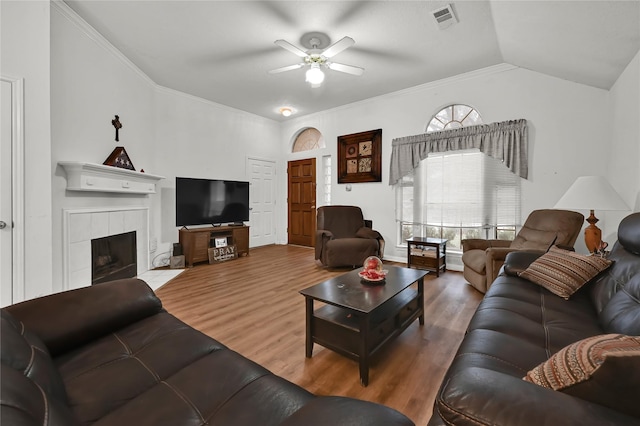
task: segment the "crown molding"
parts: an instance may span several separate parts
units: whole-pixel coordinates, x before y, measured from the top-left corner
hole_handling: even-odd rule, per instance
[[[63,0],[51,0],[52,8],[72,23],[101,48],[109,53],[130,69],[142,79],[154,87],[158,86],[150,77],[139,68],[101,34],[81,17],[69,6]]]
[[[497,74],[523,68],[507,63],[501,63],[496,65],[490,66],[476,70],[430,82],[373,97],[321,111],[296,117],[292,120],[288,120],[288,124],[302,120],[306,121],[311,117],[325,114],[329,112],[337,112],[349,109],[358,106],[393,98],[404,95],[417,93],[434,89],[439,87],[456,84],[463,81],[485,76]]]

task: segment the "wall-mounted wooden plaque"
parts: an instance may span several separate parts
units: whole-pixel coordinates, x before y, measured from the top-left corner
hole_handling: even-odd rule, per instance
[[[369,131],[348,135],[338,137],[338,183],[381,182],[381,149],[382,129]]]

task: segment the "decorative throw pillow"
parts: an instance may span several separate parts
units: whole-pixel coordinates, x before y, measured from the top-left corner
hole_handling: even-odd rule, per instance
[[[545,361],[527,373],[523,379],[537,385],[572,395],[640,418],[640,406],[637,402],[637,397],[640,393],[640,337],[629,336],[618,334],[607,334],[594,336],[574,343],[562,349]]]
[[[597,256],[587,256],[555,247],[552,247],[549,251],[538,258],[519,274],[519,276],[539,285],[559,296],[567,299],[581,287],[610,266],[613,261]]]

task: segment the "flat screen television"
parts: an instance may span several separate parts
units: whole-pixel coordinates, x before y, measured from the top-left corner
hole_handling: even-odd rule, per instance
[[[222,180],[176,177],[176,226],[184,226],[209,224],[213,225],[230,223],[239,224],[249,220],[249,182]]]

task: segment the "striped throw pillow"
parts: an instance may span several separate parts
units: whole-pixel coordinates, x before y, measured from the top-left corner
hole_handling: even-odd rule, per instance
[[[613,261],[597,256],[586,256],[570,251],[561,249],[554,246],[549,251],[538,258],[519,274],[519,276],[539,285],[559,296],[567,299],[581,287],[610,266]]]
[[[527,373],[523,379],[540,386],[562,392],[621,411],[634,416],[640,416],[640,407],[636,399],[640,392],[640,337],[617,334],[595,335],[574,343],[562,349],[545,361]]]

